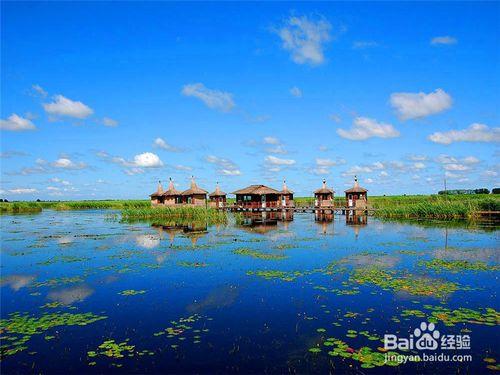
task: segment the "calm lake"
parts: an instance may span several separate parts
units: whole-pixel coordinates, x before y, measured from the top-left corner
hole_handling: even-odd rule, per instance
[[[311,212],[275,218],[246,218],[246,225],[236,224],[231,217],[227,225],[212,226],[196,223],[154,225],[145,222],[123,223],[110,217],[110,211],[48,211],[33,215],[5,215],[1,217],[1,303],[2,373],[157,373],[162,372],[183,373],[326,373],[335,371],[356,373],[459,372],[480,373],[498,369],[499,303],[497,296],[500,261],[498,225],[470,226],[427,222],[417,223],[385,222],[374,218],[316,217]],[[425,354],[472,355],[472,361],[456,362],[386,362],[387,351],[384,347],[384,333],[415,340],[426,335],[440,346],[434,350],[396,348],[388,352],[392,355],[421,355]]]

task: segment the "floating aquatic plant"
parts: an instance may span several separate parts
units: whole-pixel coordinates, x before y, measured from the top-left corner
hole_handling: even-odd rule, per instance
[[[123,296],[131,296],[138,295],[146,293],[146,291],[144,290],[138,290],[128,289],[130,290],[125,290],[121,292],[117,293]]]
[[[479,261],[475,262],[470,262],[466,260],[453,260],[437,259],[437,258],[430,261],[421,261],[417,264],[420,266],[437,271],[449,271],[453,272],[466,271],[496,271],[500,270],[500,267],[488,265],[487,263]]]
[[[259,259],[270,260],[278,260],[285,259],[288,257],[286,256],[277,254],[273,254],[265,253],[252,249],[248,248],[238,248],[233,251],[234,254],[248,256]]]

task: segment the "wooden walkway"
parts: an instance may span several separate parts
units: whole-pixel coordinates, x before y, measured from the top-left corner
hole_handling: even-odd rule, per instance
[[[218,209],[222,210],[234,212],[283,212],[324,213],[328,214],[332,213],[345,215],[346,213],[353,214],[372,214],[377,210],[372,208],[367,208],[363,209],[359,208],[333,206],[319,207],[308,206],[304,207],[281,207],[251,208],[235,206],[227,206]]]

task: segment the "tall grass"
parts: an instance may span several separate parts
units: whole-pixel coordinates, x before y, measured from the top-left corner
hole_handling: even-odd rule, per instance
[[[381,217],[425,218],[455,219],[460,218],[473,218],[479,215],[483,211],[500,211],[500,197],[476,195],[448,196],[441,196],[434,195],[430,196],[405,196],[383,197],[373,197],[368,199],[371,205],[375,209],[375,215]]]
[[[150,207],[150,200],[89,200],[87,201],[54,201],[32,202],[0,202],[0,213],[25,213],[40,212],[45,209],[64,210],[77,210],[100,209],[112,209],[143,208]]]
[[[134,221],[139,219],[144,220],[169,220],[174,221],[178,220],[198,222],[202,221],[210,224],[227,223],[227,213],[213,208],[186,206],[179,206],[177,207],[158,207],[136,208],[121,209],[122,220],[129,221]]]

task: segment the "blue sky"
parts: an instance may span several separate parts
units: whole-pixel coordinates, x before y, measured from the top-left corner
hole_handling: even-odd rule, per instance
[[[499,3],[284,3],[110,3],[2,2],[1,24],[1,196],[10,199],[72,199],[145,198],[156,189],[156,181],[172,177],[179,189],[186,188],[193,174],[201,187],[213,192],[216,180],[227,193],[256,182],[280,188],[283,178],[299,196],[308,196],[325,179],[338,193],[351,186],[355,173],[371,194],[433,193],[442,189],[445,176],[450,189],[500,186],[499,149]]]

